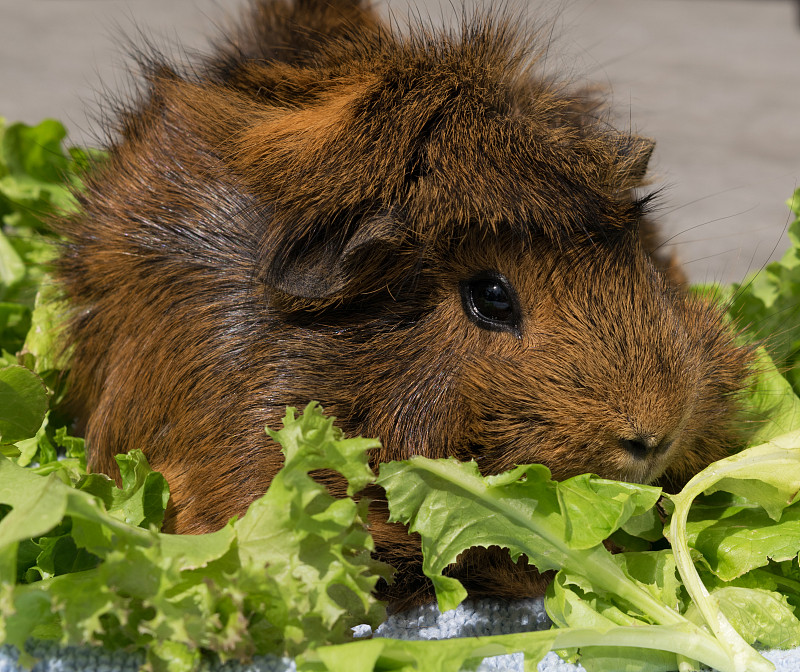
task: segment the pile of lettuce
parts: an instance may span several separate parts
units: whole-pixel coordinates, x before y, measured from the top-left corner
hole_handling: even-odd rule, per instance
[[[800,647],[800,398],[800,320],[800,190],[790,205],[798,217],[788,230],[792,246],[783,259],[736,287],[707,287],[749,331],[742,338],[766,339],[746,402],[757,428],[751,447],[702,471],[676,496],[655,488],[583,475],[558,484],[543,465],[519,466],[504,474],[483,478],[474,463],[418,458],[381,465],[379,475],[369,469],[366,453],[376,441],[345,437],[313,402],[300,414],[289,408],[281,430],[268,430],[285,452],[285,465],[268,490],[244,515],[213,534],[184,536],[159,533],[169,487],[138,450],[119,458],[122,488],[100,474],[87,474],[82,440],[69,436],[68,420],[52,410],[63,392],[57,335],[61,308],[44,271],[58,241],[43,222],[49,212],[76,207],[67,185],[80,189],[80,173],[103,156],[62,147],[64,129],[50,120],[35,127],[0,124],[0,600],[0,641],[24,651],[29,638],[145,651],[148,670],[196,670],[205,654],[242,661],[261,654],[295,657],[298,669],[358,672],[427,669],[457,672],[488,656],[522,651],[529,670],[552,648],[590,670],[692,670],[703,664],[724,672],[757,672],[773,668],[755,649]],[[321,468],[336,469],[347,478],[351,494],[376,481],[385,488],[393,517],[421,535],[427,575],[433,580],[441,610],[453,608],[465,598],[464,587],[441,572],[468,547],[498,545],[544,569],[559,570],[545,598],[553,629],[532,633],[420,642],[351,638],[353,625],[380,623],[385,607],[370,595],[377,580],[392,571],[371,558],[372,541],[365,523],[367,502],[333,498],[308,473]],[[609,537],[627,551],[611,555],[602,542]]]

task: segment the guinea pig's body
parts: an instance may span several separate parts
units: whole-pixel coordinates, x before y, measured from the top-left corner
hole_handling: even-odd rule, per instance
[[[218,528],[266,491],[283,458],[263,429],[277,426],[287,407],[318,400],[348,434],[380,438],[374,463],[416,455],[476,459],[484,473],[496,473],[519,463],[542,462],[560,479],[588,471],[616,479],[677,484],[722,455],[735,439],[736,392],[743,386],[749,354],[735,345],[718,310],[672,283],[678,273],[650,254],[657,243],[645,216],[647,199],[635,198],[653,145],[593,118],[590,104],[530,72],[525,45],[502,19],[478,19],[459,36],[420,34],[398,38],[356,1],[298,2],[296,7],[263,0],[212,58],[185,75],[159,61],[147,64],[148,90],[121,119],[107,162],[89,178],[80,213],[58,225],[70,241],[58,263],[59,279],[74,309],[69,402],[85,429],[91,469],[117,474],[113,455],[140,447],[171,486],[168,530],[204,533]],[[371,518],[379,556],[401,568],[398,582],[382,594],[406,605],[426,595],[417,542],[400,526],[385,523],[385,503],[377,500]],[[473,593],[519,596],[540,591],[544,583],[532,567],[514,565],[500,552],[481,550],[453,569]]]

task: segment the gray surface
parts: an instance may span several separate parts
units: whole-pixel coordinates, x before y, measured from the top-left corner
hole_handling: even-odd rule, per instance
[[[544,0],[540,2],[509,2],[526,10],[531,17],[555,17],[556,37],[548,56],[550,66],[581,81],[594,81],[609,88],[619,124],[655,138],[658,144],[653,164],[656,185],[667,185],[662,220],[693,280],[735,281],[783,252],[788,211],[783,204],[800,181],[800,33],[797,4],[790,0]],[[0,113],[9,119],[33,122],[50,115],[66,121],[76,142],[91,142],[94,135],[85,112],[94,110],[103,85],[114,92],[125,88],[125,74],[121,32],[134,32],[134,25],[160,36],[162,45],[181,39],[192,48],[200,46],[217,18],[243,2],[230,0],[0,0]],[[430,14],[436,24],[453,19],[457,0],[421,3],[423,15]],[[392,0],[378,5],[385,14],[388,7],[402,21],[411,2]]]

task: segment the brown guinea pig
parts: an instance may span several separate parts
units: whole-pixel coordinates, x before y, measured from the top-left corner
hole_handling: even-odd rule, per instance
[[[69,242],[57,264],[58,277],[74,310],[69,402],[85,429],[91,469],[117,474],[113,455],[139,447],[172,488],[167,530],[192,533],[215,530],[265,492],[283,459],[263,427],[277,427],[287,407],[318,400],[348,434],[380,438],[373,464],[418,454],[476,460],[484,473],[496,473],[521,463],[542,462],[560,480],[586,471],[621,480],[678,485],[736,443],[736,394],[745,382],[750,353],[736,345],[718,308],[683,291],[678,270],[656,255],[657,235],[646,217],[650,199],[639,195],[653,143],[612,129],[589,97],[571,93],[560,83],[537,73],[536,48],[504,18],[475,16],[458,35],[416,29],[401,37],[382,25],[367,6],[343,0],[260,1],[209,58],[182,70],[155,56],[143,61],[146,84],[138,99],[119,114],[107,161],[89,178],[80,213],[58,224]],[[380,493],[376,495],[371,520],[379,557],[399,567],[398,581],[380,592],[400,607],[431,596],[421,572],[418,541],[388,522]],[[523,596],[541,591],[545,579],[496,550],[468,552],[452,570],[475,595]]]

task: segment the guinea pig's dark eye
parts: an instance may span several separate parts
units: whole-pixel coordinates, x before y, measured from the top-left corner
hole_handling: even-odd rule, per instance
[[[469,279],[460,283],[460,290],[464,311],[471,320],[479,326],[485,329],[495,331],[508,331],[519,337],[520,333],[520,311],[518,297],[513,287],[503,275],[495,271],[483,271]]]

